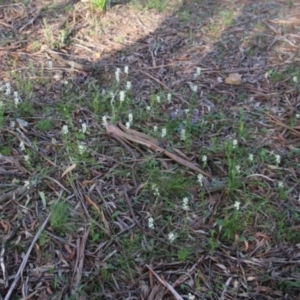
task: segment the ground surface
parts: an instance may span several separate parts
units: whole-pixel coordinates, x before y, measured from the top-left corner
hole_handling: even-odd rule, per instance
[[[88,1],[1,1],[0,6],[0,213],[1,248],[0,259],[0,295],[5,299],[299,299],[300,287],[300,155],[300,54],[300,5],[295,1],[143,1],[111,6],[105,13],[98,12]]]

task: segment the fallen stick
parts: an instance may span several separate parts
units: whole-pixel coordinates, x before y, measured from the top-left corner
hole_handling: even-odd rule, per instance
[[[112,137],[119,138],[131,141],[142,145],[147,147],[155,152],[158,152],[164,154],[173,160],[182,165],[209,178],[211,178],[211,175],[205,172],[192,163],[170,152],[159,146],[159,142],[156,140],[142,133],[132,130],[125,130],[128,132],[124,132],[120,127],[123,127],[123,125],[119,125],[119,127],[108,122],[106,124],[106,129],[107,133],[111,135]]]
[[[270,114],[266,112],[265,113],[266,115],[270,117],[271,120],[269,121],[276,124],[291,131],[291,133],[299,137],[300,137],[300,132],[294,129],[294,128],[287,125],[282,122]]]
[[[51,216],[51,213],[49,213],[48,217],[47,217],[42,225],[36,234],[29,247],[25,256],[24,257],[22,262],[19,268],[14,280],[11,285],[4,299],[5,300],[9,300],[15,287],[19,281],[21,276],[22,276],[24,270],[30,255],[33,248],[40,235],[46,226]]]
[[[153,275],[158,279],[160,283],[164,285],[172,294],[175,298],[177,300],[183,300],[183,299],[177,292],[168,282],[161,278],[160,277],[150,266],[146,264],[146,266]]]

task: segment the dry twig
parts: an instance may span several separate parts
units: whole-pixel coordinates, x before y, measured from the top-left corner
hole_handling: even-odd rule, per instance
[[[51,216],[51,211],[48,216],[49,217],[47,217],[32,241],[31,244],[28,249],[26,255],[25,255],[21,264],[13,282],[10,287],[4,299],[5,300],[9,300],[13,291],[15,287],[19,281],[20,277],[22,274],[24,270],[32,250],[40,235],[46,226]]]
[[[173,160],[180,164],[185,166],[190,169],[199,173],[211,179],[211,175],[205,172],[190,162],[166,150],[159,146],[158,147],[159,142],[158,141],[143,134],[139,133],[138,135],[136,131],[132,131],[129,133],[127,133],[123,131],[118,127],[114,125],[107,122],[106,128],[108,135],[109,133],[112,137],[119,138],[132,141],[147,147],[148,148],[155,152],[161,153],[164,154],[169,157]]]
[[[146,266],[153,275],[158,279],[161,284],[162,284],[172,293],[176,300],[183,300],[183,299],[171,285],[167,282],[161,278],[160,277],[147,263]]]

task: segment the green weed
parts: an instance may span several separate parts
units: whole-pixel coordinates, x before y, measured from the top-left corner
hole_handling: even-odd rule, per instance
[[[105,10],[107,6],[107,2],[109,1],[105,0],[90,0],[91,2],[91,4],[93,8],[102,12],[105,11]]]
[[[51,213],[50,223],[54,230],[61,234],[62,234],[68,229],[70,229],[70,210],[69,205],[65,202],[60,201],[51,206]]]
[[[48,23],[46,18],[43,18],[44,30],[44,35],[47,45],[51,48],[53,48],[54,47],[55,39],[53,35],[53,32],[51,28]]]
[[[47,131],[52,129],[53,128],[53,124],[51,120],[49,119],[43,119],[39,120],[36,124],[37,129],[38,129],[42,131]]]

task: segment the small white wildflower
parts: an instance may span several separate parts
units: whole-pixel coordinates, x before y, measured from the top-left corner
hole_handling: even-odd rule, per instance
[[[20,101],[19,100],[19,96],[17,91],[14,91],[14,99],[15,107],[18,107]]]
[[[115,98],[115,96],[112,92],[111,94],[111,101],[110,102],[113,110],[114,110]]]
[[[160,196],[159,190],[156,184],[154,184],[156,183],[152,184],[151,188],[153,192],[154,195],[158,197]]]
[[[299,119],[300,118],[300,114],[296,114],[296,118]]]
[[[30,161],[30,156],[29,155],[25,155],[24,158],[25,161],[28,162]]]
[[[26,180],[24,182],[24,186],[29,189],[30,187],[30,181]]]
[[[68,126],[67,125],[63,125],[62,129],[62,133],[66,135],[68,134],[69,130],[68,131]]]
[[[241,170],[241,169],[240,165],[236,165],[235,167],[237,174],[239,174]]]
[[[239,142],[235,139],[232,141],[233,149],[235,149],[238,143]]]
[[[239,210],[240,206],[241,203],[239,201],[235,201],[234,206],[236,209],[237,210]]]
[[[275,155],[275,158],[276,164],[280,164],[281,160],[281,159],[280,155]]]
[[[175,238],[176,240],[176,235],[172,232],[171,231],[168,235],[168,238],[171,243],[174,242]]]
[[[147,111],[151,111],[151,107],[149,106],[147,106],[146,109]]]
[[[284,186],[283,182],[281,181],[279,181],[278,184],[278,188],[283,188]]]
[[[254,158],[253,154],[249,154],[248,158],[250,162],[252,162]]]
[[[156,125],[153,127],[153,131],[156,132],[158,131],[158,127]]]
[[[203,186],[203,182],[204,176],[202,174],[198,174],[197,176],[197,180],[200,186]]]
[[[183,200],[182,208],[185,210],[189,210],[189,205],[188,204],[189,200],[188,197],[184,197]]]
[[[16,122],[15,121],[11,121],[10,123],[10,127],[13,128],[15,128],[16,124]]]
[[[120,75],[121,69],[119,68],[117,68],[115,72],[115,77],[117,82],[119,83],[120,79]]]
[[[132,85],[130,81],[127,81],[126,86],[126,90],[131,90]]]
[[[169,104],[171,103],[172,99],[172,95],[173,94],[169,93],[167,95],[167,100]]]
[[[23,141],[21,141],[19,146],[20,146],[21,151],[24,151],[25,149],[25,145]]]
[[[53,68],[53,62],[52,61],[48,61],[48,65],[50,70],[54,69]]]
[[[186,139],[186,131],[183,127],[183,129],[181,129],[180,136],[180,140],[185,141]]]
[[[151,217],[149,217],[148,220],[148,226],[150,229],[154,229],[154,219]]]
[[[125,99],[125,91],[120,91],[120,102],[123,102]]]
[[[188,114],[190,110],[188,109],[186,109],[184,110],[185,114]]]
[[[293,76],[293,77],[292,79],[295,84],[296,82],[297,84],[298,80],[297,76]]]
[[[82,133],[86,133],[87,129],[87,124],[86,123],[82,123],[81,127],[82,125]]]
[[[164,138],[166,136],[167,132],[166,128],[162,128],[161,137]]]
[[[197,76],[200,76],[201,72],[201,68],[199,67],[197,67],[196,72]]]
[[[79,154],[81,155],[85,153],[87,149],[86,145],[82,143],[81,142],[78,146]]]
[[[195,295],[194,295],[190,293],[188,295],[188,300],[195,300]]]
[[[65,82],[64,80],[64,85],[68,85],[69,82],[66,80]]]
[[[157,103],[160,103],[161,101],[161,100],[160,96],[157,96]]]
[[[208,156],[204,155],[202,157],[202,162],[205,164],[207,161],[207,157]]]
[[[127,123],[126,121],[126,128],[129,129],[131,125],[132,124],[128,121]]]
[[[134,114],[130,113],[128,115],[128,120],[131,125],[133,122],[133,115]]]
[[[8,96],[11,94],[11,87],[10,83],[6,83],[5,85],[6,89],[5,95]]]
[[[192,91],[196,93],[198,90],[198,86],[194,85],[192,87]]]
[[[129,71],[129,67],[126,65],[124,68],[124,73],[128,75]]]
[[[107,124],[107,116],[103,116],[102,119],[102,125],[105,127]]]

